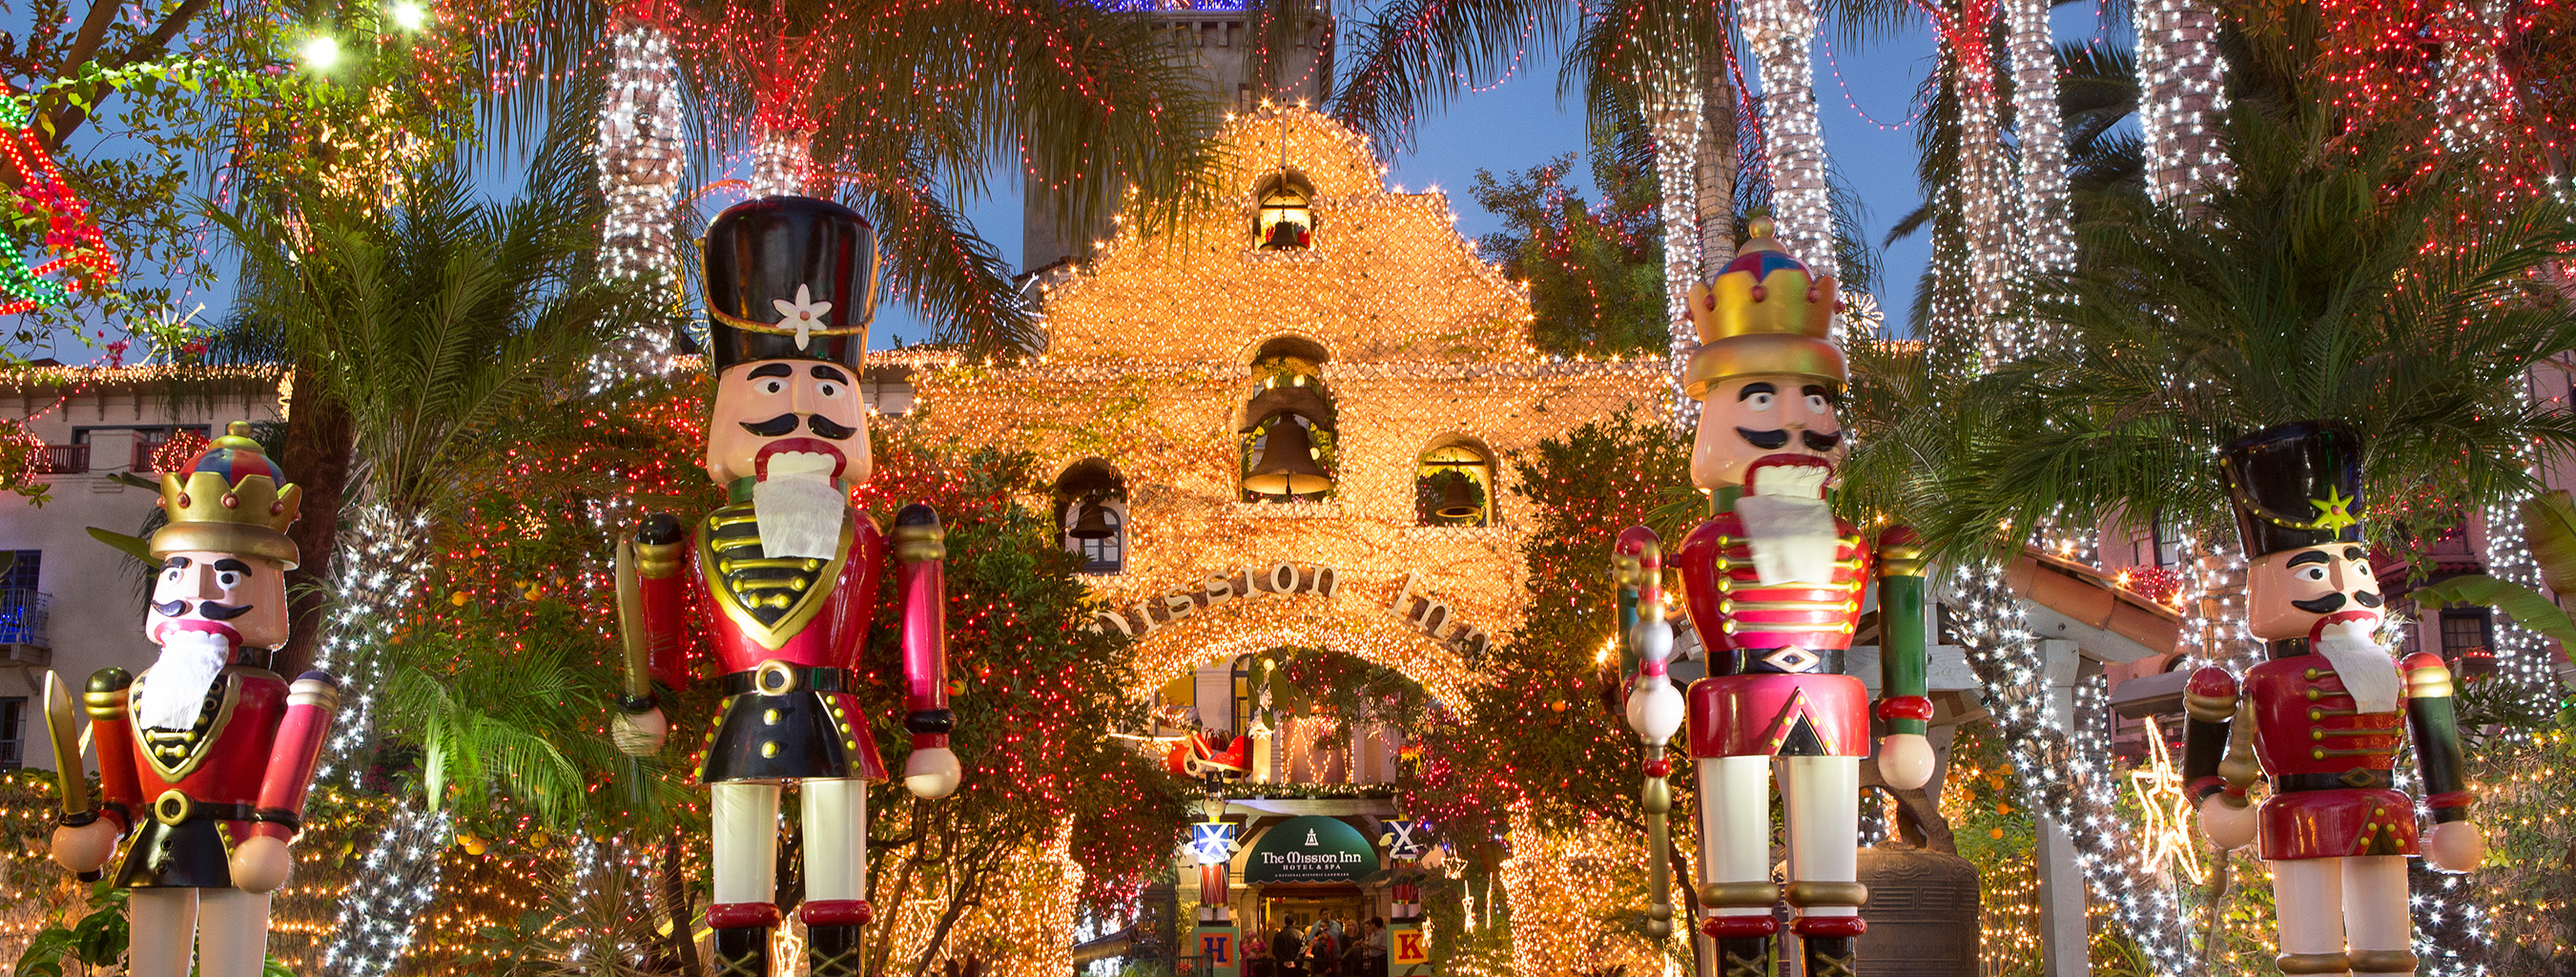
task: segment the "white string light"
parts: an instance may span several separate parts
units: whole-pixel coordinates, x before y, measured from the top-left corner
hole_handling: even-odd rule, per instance
[[[1807,0],[1748,0],[1741,8],[1741,26],[1758,62],[1767,148],[1773,188],[1772,212],[1784,249],[1804,261],[1817,276],[1839,275],[1837,240],[1827,180],[1827,163],[1813,90],[1812,49],[1819,19]],[[1839,344],[1844,340],[1842,320],[1836,316],[1831,339]]]

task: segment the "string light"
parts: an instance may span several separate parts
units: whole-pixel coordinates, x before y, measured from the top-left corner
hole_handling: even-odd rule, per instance
[[[1774,216],[1784,248],[1805,261],[1818,276],[1839,276],[1837,239],[1827,179],[1827,163],[1814,96],[1811,46],[1819,28],[1817,15],[1808,0],[1749,0],[1741,5],[1740,24],[1758,62]],[[1844,339],[1842,322],[1836,317],[1832,339],[1838,343]]]
[[[682,107],[678,89],[680,69],[665,28],[635,12],[620,11],[609,38],[611,64],[597,128],[597,179],[606,204],[599,255],[602,278],[629,282],[649,292],[652,309],[679,309],[678,284],[679,261],[671,225],[684,163]],[[629,324],[593,366],[591,393],[597,394],[615,382],[667,361],[672,340],[669,320],[649,316],[645,321]]]
[[[2136,48],[2140,95],[2137,116],[2140,124],[2149,198],[2163,204],[2179,204],[2199,185],[2225,180],[2231,168],[2218,144],[2209,118],[2226,108],[2222,83],[2225,66],[2216,48],[2217,16],[2206,0],[2142,0],[2131,15],[2137,32]]]

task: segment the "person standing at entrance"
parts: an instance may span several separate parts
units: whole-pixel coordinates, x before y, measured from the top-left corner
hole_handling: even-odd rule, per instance
[[[1685,373],[1686,392],[1704,402],[1690,463],[1693,482],[1712,494],[1716,514],[1693,530],[1674,554],[1693,625],[1709,654],[1709,677],[1690,686],[1685,707],[1702,811],[1699,902],[1711,912],[1700,925],[1719,945],[1719,975],[1741,977],[1766,973],[1777,928],[1771,907],[1786,897],[1808,974],[1852,977],[1867,891],[1857,880],[1859,769],[1871,746],[1869,691],[1844,669],[1874,558],[1879,566],[1884,697],[1875,714],[1889,723],[1878,761],[1885,780],[1898,790],[1920,787],[1930,776],[1920,548],[1909,529],[1888,529],[1873,546],[1854,525],[1837,518],[1827,497],[1848,444],[1837,410],[1849,380],[1845,357],[1830,339],[1837,284],[1781,251],[1768,219],[1750,221],[1751,239],[1717,279],[1695,290],[1688,308],[1700,340]],[[1646,614],[1635,627],[1635,644],[1656,669],[1641,668],[1629,716],[1657,744],[1681,725],[1659,658],[1673,646],[1670,626],[1660,612]],[[1776,769],[1787,824],[1788,885],[1772,883],[1768,786]],[[1657,782],[1669,769],[1659,756],[1645,766]]]
[[[728,208],[707,229],[704,273],[714,385],[703,467],[731,498],[689,532],[668,513],[649,516],[618,558],[620,623],[627,640],[627,686],[614,722],[619,747],[634,756],[658,752],[669,730],[646,676],[675,688],[691,682],[697,661],[684,633],[692,601],[703,609],[726,697],[698,774],[711,793],[713,971],[727,977],[769,977],[771,936],[781,922],[775,884],[781,787],[796,783],[802,808],[806,945],[814,977],[858,977],[860,928],[873,918],[865,886],[867,785],[886,777],[851,670],[858,665],[889,547],[898,565],[901,666],[908,689],[903,726],[912,735],[904,782],[916,797],[943,798],[959,785],[959,763],[946,746],[952,724],[944,671],[943,534],[935,511],[916,503],[897,513],[891,542],[871,517],[850,507],[849,491],[872,474],[865,406],[858,391],[877,271],[874,229],[857,213],[832,202],[798,197],[765,197]]]
[[[1283,977],[1302,977],[1305,971],[1302,961],[1304,943],[1296,934],[1293,919],[1283,919],[1271,942],[1271,954],[1276,962],[1277,972]]]

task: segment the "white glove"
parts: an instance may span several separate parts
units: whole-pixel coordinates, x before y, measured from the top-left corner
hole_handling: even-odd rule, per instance
[[[52,855],[58,863],[78,875],[100,870],[113,855],[122,834],[113,822],[102,818],[78,827],[57,826],[52,835]]]
[[[641,757],[658,753],[665,743],[669,730],[668,721],[659,707],[640,713],[629,713],[621,709],[613,709],[611,734],[613,742],[620,751],[628,756]]]
[[[291,875],[292,858],[286,841],[267,835],[255,835],[236,845],[230,860],[230,872],[235,887],[254,894],[262,894],[274,891],[283,885]]]
[[[907,760],[904,773],[905,786],[918,797],[932,799],[945,797],[956,789],[962,778],[961,765],[951,750],[944,747],[914,748]]]
[[[1879,751],[1878,763],[1881,776],[1890,786],[1900,790],[1921,788],[1930,780],[1935,764],[1934,753],[1925,734],[1891,733],[1882,738]]]
[[[2473,822],[2455,821],[2436,824],[2421,846],[2427,861],[2438,870],[2455,873],[2472,872],[2483,864],[2487,843],[2484,830]]]
[[[2199,804],[2197,820],[2202,834],[2222,851],[2230,851],[2252,843],[2257,833],[2255,810],[2251,804],[2237,805],[2229,803],[2223,793],[2210,795]]]

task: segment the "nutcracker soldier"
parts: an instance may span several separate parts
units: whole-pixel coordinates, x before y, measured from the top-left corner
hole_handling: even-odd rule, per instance
[[[2187,686],[2186,779],[2198,805],[2200,830],[2223,850],[2256,841],[2273,875],[2282,974],[2387,977],[2414,973],[2406,857],[2419,854],[2416,801],[2393,786],[2394,756],[2411,730],[2433,829],[2420,843],[2420,853],[2444,871],[2467,872],[2483,861],[2484,833],[2466,818],[2472,798],[2463,781],[2450,674],[2439,655],[2419,652],[2398,663],[2379,641],[2383,602],[2356,513],[2362,508],[2361,445],[2353,432],[2338,423],[2310,421],[2268,427],[2229,444],[2219,458],[2247,556],[2247,613],[2250,633],[2268,642],[2268,658],[2239,679],[2217,666],[2197,670]],[[2258,806],[2250,806],[2245,792],[2257,775],[2256,760],[2273,793]]]
[[[336,680],[327,673],[308,670],[291,683],[267,669],[270,654],[288,638],[289,619],[284,574],[298,564],[299,550],[284,532],[296,520],[299,495],[238,423],[178,471],[163,474],[159,503],[170,520],[149,541],[149,554],[160,562],[145,622],[146,636],[160,648],[155,663],[138,678],[115,666],[94,673],[83,697],[98,755],[103,804],[92,811],[78,785],[79,750],[67,699],[49,693],[48,723],[66,785],[65,811],[52,843],[55,860],[84,877],[105,865],[125,831],[134,833],[113,882],[129,891],[129,973],[135,977],[185,977],[194,965],[203,977],[258,977],[265,962],[271,895],[290,875],[289,849],[338,699]]]
[[[867,789],[886,776],[858,697],[855,678],[889,541],[873,520],[850,505],[848,492],[873,470],[865,412],[856,386],[872,314],[877,263],[873,229],[859,214],[829,201],[771,196],[734,206],[714,219],[704,241],[704,274],[715,390],[703,465],[731,499],[687,532],[672,515],[650,515],[619,555],[620,612],[628,640],[627,689],[614,723],[621,746],[636,756],[658,751],[668,730],[646,677],[676,689],[691,681],[700,656],[714,659],[726,694],[698,772],[712,799],[714,972],[722,977],[768,977],[771,933],[782,921],[774,890],[781,786],[798,786],[805,862],[803,903],[811,972],[818,977],[857,977],[859,928],[873,917],[865,893]],[[899,566],[901,649],[911,750],[904,770],[906,787],[922,798],[944,797],[959,784],[959,764],[946,745],[951,723],[945,676],[943,532],[934,511],[916,503],[897,513],[890,543]],[[690,601],[701,607],[713,647],[697,650],[683,640]]]
[[[1777,926],[1771,908],[1785,896],[1810,977],[1853,977],[1866,891],[1857,881],[1859,767],[1872,745],[1867,687],[1843,670],[1871,567],[1871,547],[1853,526],[1834,517],[1825,496],[1847,445],[1836,411],[1848,379],[1844,356],[1827,338],[1837,285],[1780,250],[1768,219],[1755,219],[1749,242],[1714,282],[1695,288],[1689,309],[1700,340],[1685,374],[1687,394],[1703,402],[1692,458],[1693,482],[1713,494],[1716,512],[1673,552],[1690,618],[1710,656],[1709,675],[1676,697],[1663,667],[1673,640],[1659,605],[1652,534],[1633,529],[1621,538],[1622,577],[1642,592],[1630,641],[1641,657],[1627,715],[1647,746],[1649,816],[1667,765],[1661,750],[1687,713],[1701,805],[1701,929],[1716,942],[1723,977],[1766,974]],[[1882,776],[1899,789],[1919,788],[1931,774],[1922,618],[1922,561],[1912,532],[1895,528],[1878,539],[1884,697],[1875,710],[1889,730],[1878,751]],[[1788,885],[1771,882],[1768,781],[1776,771],[1787,823]]]

